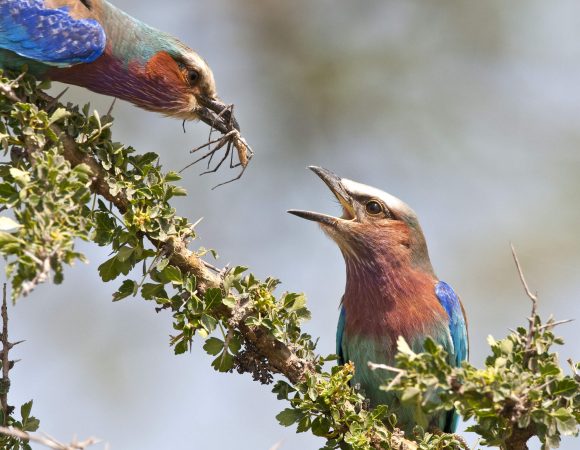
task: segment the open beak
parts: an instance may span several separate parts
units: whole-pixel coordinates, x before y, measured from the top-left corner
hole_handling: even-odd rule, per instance
[[[323,168],[315,166],[308,167],[321,178],[339,201],[343,209],[343,217],[336,217],[314,212],[298,210],[289,210],[288,213],[292,214],[305,219],[315,221],[325,225],[336,226],[339,221],[344,220],[352,220],[356,217],[352,198],[341,182],[341,178],[332,172]]]
[[[198,106],[195,110],[195,112],[200,119],[211,127],[214,128],[224,134],[226,134],[233,129],[240,131],[239,124],[233,115],[231,105],[226,105],[216,98],[212,98],[205,96],[200,96],[198,99]]]

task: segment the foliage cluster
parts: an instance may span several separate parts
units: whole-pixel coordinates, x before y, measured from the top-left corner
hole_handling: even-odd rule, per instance
[[[459,369],[448,365],[448,354],[430,339],[425,342],[425,352],[418,354],[413,352],[404,340],[400,339],[397,360],[397,376],[383,388],[399,391],[403,401],[415,407],[419,425],[425,425],[425,413],[455,408],[464,419],[475,419],[475,424],[467,428],[482,437],[481,445],[495,446],[505,449],[525,448],[525,442],[536,434],[546,449],[559,447],[561,436],[577,435],[580,418],[580,363],[573,364],[570,360],[572,374],[566,375],[560,366],[557,353],[550,350],[553,345],[563,345],[563,340],[554,335],[553,330],[555,323],[552,319],[543,325],[539,316],[533,315],[531,331],[521,326],[499,342],[490,336],[488,341],[492,350],[483,369],[478,369],[466,361]]]

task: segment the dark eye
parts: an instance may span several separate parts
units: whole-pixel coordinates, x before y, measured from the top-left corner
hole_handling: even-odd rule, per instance
[[[188,72],[188,79],[190,84],[195,84],[198,80],[200,77],[199,71],[190,69]]]
[[[379,202],[372,200],[371,200],[366,203],[366,211],[371,215],[377,215],[383,212],[383,208],[381,204]]]

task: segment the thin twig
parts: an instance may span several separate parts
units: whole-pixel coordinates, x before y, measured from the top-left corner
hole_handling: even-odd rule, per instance
[[[539,331],[547,328],[551,328],[562,324],[569,323],[574,321],[574,319],[563,319],[565,320],[552,321],[542,325],[536,328]]]
[[[526,341],[526,352],[525,356],[526,360],[528,360],[532,351],[532,339],[535,332],[537,331],[535,325],[537,314],[537,295],[532,293],[529,288],[526,281],[518,258],[513,243],[510,243],[511,248],[513,257],[518,271],[521,282],[527,295],[532,302],[532,306],[531,315],[528,319],[529,323],[529,327],[527,336]]]
[[[102,441],[93,437],[87,439],[83,441],[79,441],[75,438],[71,443],[67,444],[61,443],[51,436],[45,435],[30,434],[18,429],[11,427],[0,427],[0,433],[20,439],[35,442],[55,450],[83,450],[90,446],[100,443]]]
[[[530,290],[525,279],[521,266],[514,247],[513,243],[510,243],[512,253],[519,275],[521,281],[526,293],[533,303],[533,309],[532,313],[535,314],[535,309],[537,302],[537,295],[533,294]]]

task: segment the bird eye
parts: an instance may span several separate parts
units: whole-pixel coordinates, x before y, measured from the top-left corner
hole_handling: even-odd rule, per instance
[[[366,212],[372,215],[377,215],[383,212],[383,210],[382,206],[379,202],[372,200],[371,200],[366,203]]]
[[[197,82],[200,77],[200,75],[198,71],[196,70],[189,70],[188,73],[188,79],[190,84],[193,84]]]

